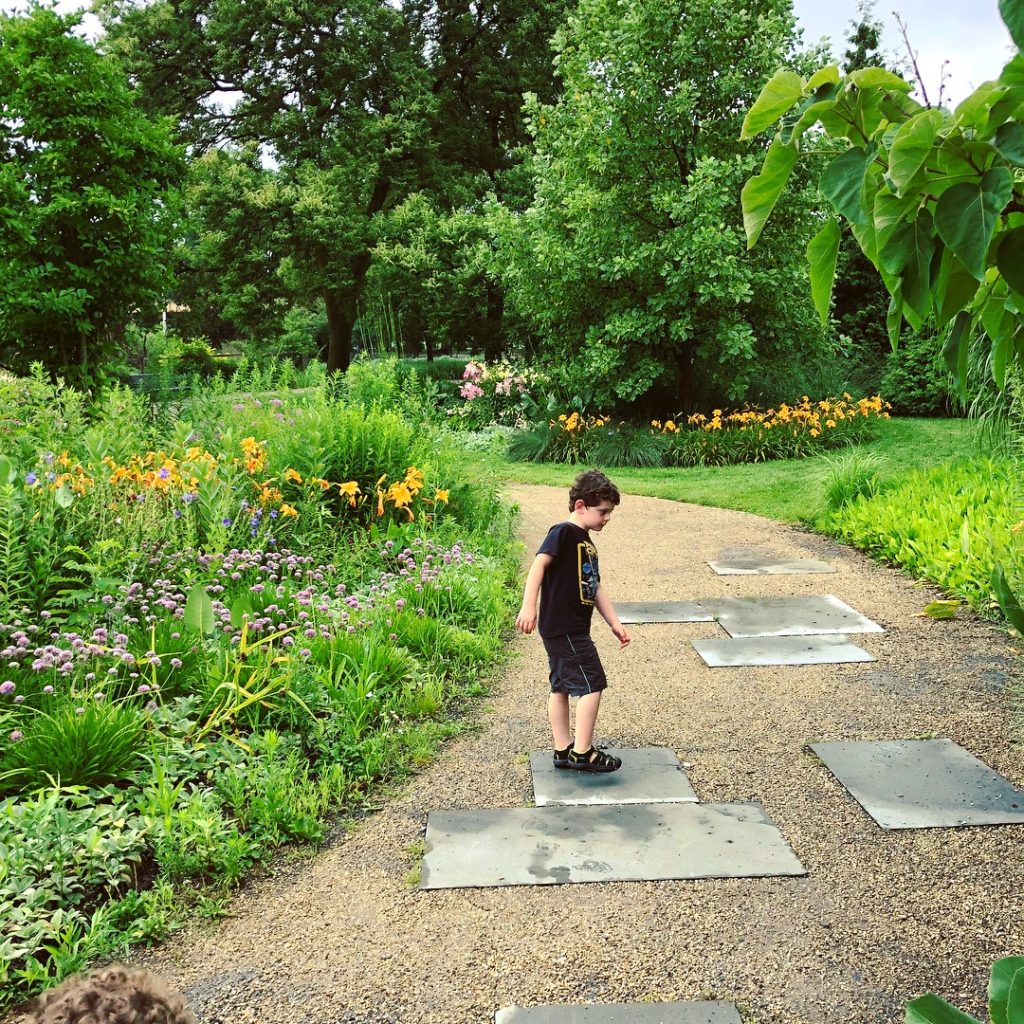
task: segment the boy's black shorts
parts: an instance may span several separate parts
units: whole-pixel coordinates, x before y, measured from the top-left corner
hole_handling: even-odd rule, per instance
[[[588,634],[573,636],[564,634],[542,638],[549,660],[551,691],[578,697],[603,690],[607,687],[607,679],[594,642]]]

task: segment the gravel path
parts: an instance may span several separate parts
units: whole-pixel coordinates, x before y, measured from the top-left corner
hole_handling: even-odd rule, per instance
[[[807,878],[611,884],[420,892],[404,881],[430,809],[527,806],[532,800],[526,752],[547,746],[545,657],[537,636],[513,641],[520,655],[497,684],[484,713],[482,732],[451,742],[440,759],[352,833],[307,862],[287,865],[237,896],[231,919],[187,932],[138,959],[187,992],[203,1024],[357,1022],[369,1024],[488,1024],[504,1005],[722,998],[737,1002],[746,1021],[847,1023],[903,1020],[902,1000],[931,988],[980,1017],[990,961],[1023,949],[1021,827],[882,832],[803,746],[817,740],[949,736],[1019,785],[1024,784],[1024,754],[1011,712],[1016,653],[1004,633],[970,616],[940,622],[917,616],[934,593],[838,544],[752,515],[627,496],[598,540],[605,583],[613,600],[834,593],[887,629],[855,639],[879,658],[874,665],[708,670],[687,641],[720,633],[715,623],[630,626],[635,642],[623,652],[597,616],[594,632],[611,681],[598,724],[599,740],[610,745],[669,745],[691,764],[689,778],[703,802],[761,801],[808,870]],[[715,577],[704,563],[710,557],[759,553],[828,559],[839,571],[831,576]],[[522,508],[522,532],[531,553],[548,526],[566,515],[564,490],[518,485],[509,492]]]

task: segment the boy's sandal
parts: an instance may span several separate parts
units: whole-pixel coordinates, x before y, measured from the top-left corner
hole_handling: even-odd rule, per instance
[[[563,769],[569,767],[569,755],[572,750],[572,743],[564,749],[555,749],[553,752],[553,764],[556,769]]]
[[[573,749],[569,753],[567,766],[573,770],[597,773],[609,773],[618,770],[622,765],[621,759],[611,755],[598,748],[591,747],[589,751],[578,753]]]

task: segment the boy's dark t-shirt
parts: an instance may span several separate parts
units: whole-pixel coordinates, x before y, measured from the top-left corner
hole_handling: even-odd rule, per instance
[[[600,579],[597,549],[590,540],[589,533],[572,522],[563,522],[551,527],[537,553],[549,555],[554,559],[547,567],[542,580],[539,620],[539,632],[542,637],[568,634],[573,635],[589,634]]]

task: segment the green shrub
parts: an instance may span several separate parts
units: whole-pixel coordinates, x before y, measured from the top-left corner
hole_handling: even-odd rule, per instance
[[[853,451],[829,460],[824,490],[824,503],[827,510],[835,511],[859,497],[872,497],[879,491],[881,484],[879,474],[883,462],[878,455],[868,452]]]
[[[941,343],[934,335],[914,333],[901,339],[898,349],[888,356],[880,387],[896,414],[923,417],[949,415],[951,400],[948,371],[941,356]]]

